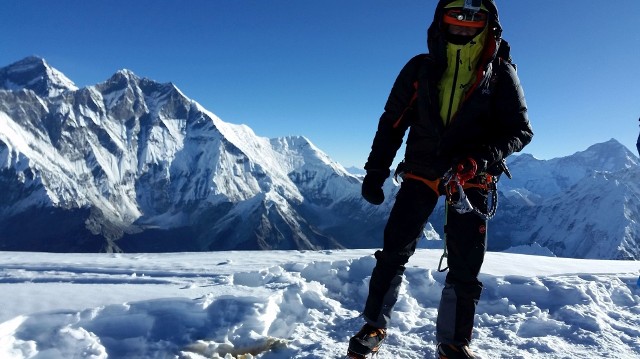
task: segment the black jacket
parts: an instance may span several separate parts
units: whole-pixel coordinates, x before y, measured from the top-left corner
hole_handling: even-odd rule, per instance
[[[433,22],[428,31],[429,54],[422,54],[413,58],[404,66],[394,84],[379,123],[368,160],[365,166],[366,171],[381,171],[387,174],[407,130],[410,129],[406,144],[406,151],[402,171],[411,172],[429,179],[439,178],[459,159],[472,157],[481,164],[484,160],[490,169],[511,154],[519,151],[532,140],[533,133],[528,120],[525,99],[514,65],[510,64],[508,44],[501,39],[501,31],[496,8],[492,0],[484,0],[483,4],[489,9],[489,32],[484,51],[477,70],[477,80],[468,93],[451,123],[445,127],[441,118],[438,96],[438,83],[446,67],[446,46],[440,24],[444,6],[453,0],[441,0],[437,7]]]

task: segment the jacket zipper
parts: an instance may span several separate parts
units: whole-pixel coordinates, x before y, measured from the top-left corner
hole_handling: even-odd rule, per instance
[[[456,53],[456,67],[454,73],[454,77],[451,92],[448,111],[447,113],[447,117],[446,121],[448,126],[451,119],[453,102],[456,89],[460,64],[460,57],[461,51],[459,48]]]

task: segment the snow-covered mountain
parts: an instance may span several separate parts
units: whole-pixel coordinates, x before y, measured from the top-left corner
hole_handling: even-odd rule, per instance
[[[514,176],[512,180],[503,178],[500,184],[502,195],[501,207],[491,227],[496,229],[491,238],[494,250],[501,250],[512,246],[537,244],[548,249],[558,256],[583,258],[640,259],[640,170],[638,158],[616,140],[612,139],[604,143],[596,144],[581,152],[565,157],[548,160],[538,160],[530,155],[515,156],[509,165]]]
[[[234,249],[310,249],[355,246],[360,238],[343,238],[335,228],[364,224],[362,213],[365,206],[359,195],[360,181],[329,158],[304,137],[261,138],[246,126],[226,123],[184,95],[172,84],[162,84],[139,77],[127,70],[119,71],[103,83],[80,89],[40,58],[30,57],[0,70],[0,183],[3,189],[0,199],[0,249],[12,250],[83,251],[148,251]]]
[[[173,83],[161,84],[123,69],[101,84],[80,88],[40,58],[31,57],[0,69],[0,204],[0,250],[77,251],[189,251],[243,249],[304,249],[380,247],[383,227],[397,187],[390,179],[384,187],[388,200],[381,206],[368,205],[360,196],[361,176],[351,174],[303,137],[264,138],[256,135],[248,126],[228,124],[183,94]],[[614,139],[567,157],[542,161],[525,154],[509,159],[514,180],[501,179],[499,213],[490,225],[490,250],[521,251],[513,248],[535,247],[559,256],[593,258],[640,258],[638,212],[640,195],[638,158]],[[439,208],[432,217],[424,247],[440,246],[442,216]]]

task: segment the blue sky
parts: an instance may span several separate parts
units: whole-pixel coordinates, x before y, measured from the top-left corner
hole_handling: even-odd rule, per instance
[[[426,51],[426,30],[432,19],[436,0],[316,0],[112,0],[108,1],[64,0],[1,0],[0,5],[0,68],[30,55],[41,56],[81,87],[103,82],[119,69],[127,68],[140,76],[163,82],[173,82],[187,95],[228,122],[248,125],[260,136],[304,135],[334,159],[346,166],[362,166],[366,160],[378,120],[395,77],[406,61],[416,54]],[[585,149],[592,144],[615,138],[635,152],[640,112],[640,32],[637,25],[640,14],[640,0],[619,0],[613,7],[602,1],[497,0],[505,37],[510,42],[529,107],[529,114],[535,133],[534,141],[523,151],[545,159],[568,155]]]

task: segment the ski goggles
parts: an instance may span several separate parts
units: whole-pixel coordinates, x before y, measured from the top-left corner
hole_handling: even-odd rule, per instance
[[[443,18],[443,22],[447,24],[452,25],[475,28],[481,28],[485,27],[487,19],[487,14],[481,11],[473,12],[465,9],[457,8],[452,8],[445,11]]]

